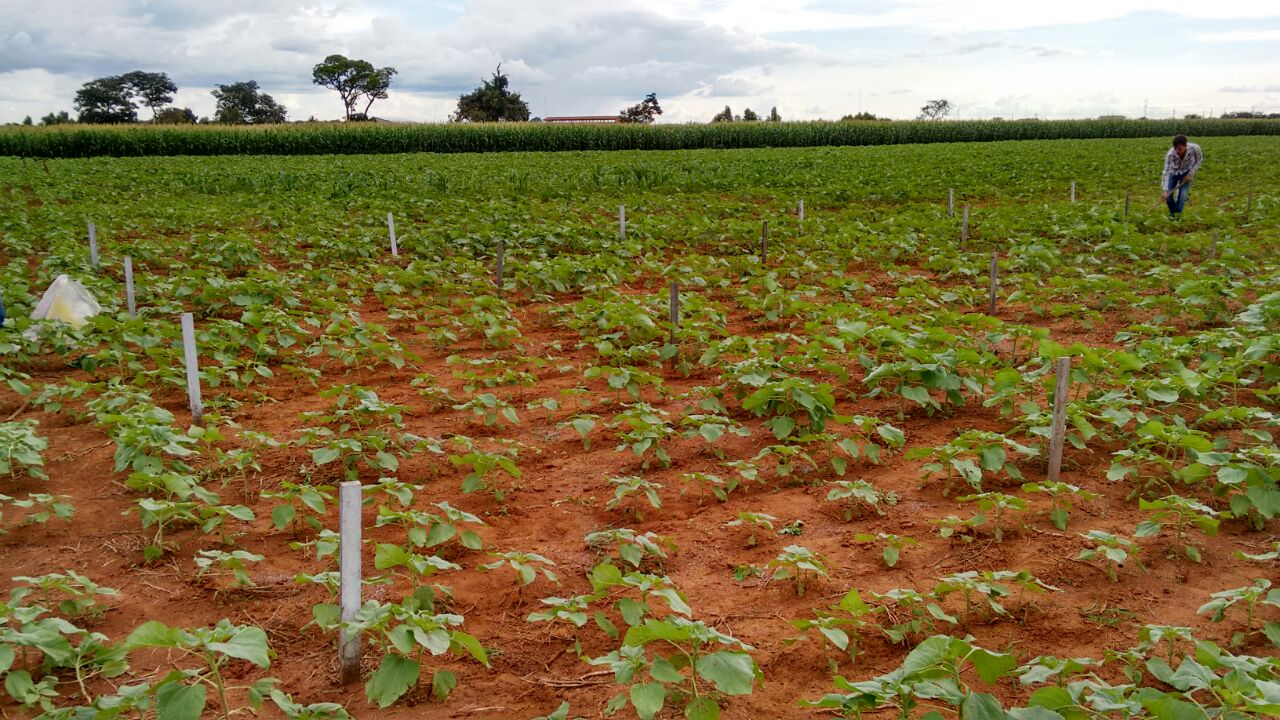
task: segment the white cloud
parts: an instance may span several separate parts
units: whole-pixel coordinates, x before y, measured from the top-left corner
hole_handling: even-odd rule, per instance
[[[290,109],[291,118],[335,118],[342,107],[334,94],[311,85],[311,67],[329,53],[342,53],[398,68],[389,99],[375,104],[373,113],[394,119],[443,121],[457,98],[501,66],[536,115],[611,113],[656,91],[666,111],[662,121],[707,120],[728,101],[755,108],[776,105],[787,119],[836,117],[862,109],[880,115],[911,118],[927,98],[948,97],[968,116],[1139,114],[1144,103],[1163,112],[1275,102],[1275,64],[1257,61],[1258,45],[1280,39],[1280,7],[1272,0],[1079,0],[1070,4],[998,0],[958,3],[945,0],[489,0],[430,2],[404,0],[63,0],[42,4],[24,0],[0,0],[0,123],[71,108],[75,89],[91,78],[137,69],[168,72],[182,89],[175,100],[202,115],[213,114],[212,85],[253,79]],[[1162,71],[1161,47],[1198,42],[1217,44],[1173,78]]]

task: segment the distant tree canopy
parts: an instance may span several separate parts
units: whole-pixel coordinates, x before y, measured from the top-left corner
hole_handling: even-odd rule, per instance
[[[621,111],[620,116],[623,122],[633,123],[652,124],[655,120],[657,115],[661,115],[663,112],[654,93],[650,93],[639,103]]]
[[[348,58],[339,54],[329,56],[313,67],[313,84],[338,91],[344,106],[346,120],[351,120],[357,115],[366,117],[374,101],[387,98],[391,77],[397,73],[397,69],[390,67],[376,68],[368,61]],[[355,108],[361,101],[365,102],[364,109],[357,114]]]
[[[745,108],[742,114],[741,119],[742,121],[749,122],[759,121],[760,119],[758,114],[749,108]]]
[[[151,73],[140,71],[134,71],[118,76],[110,76],[88,81],[76,93],[75,106],[81,122],[113,124],[137,121],[137,103],[152,109],[153,119],[163,106],[171,102],[178,86],[164,73]]]
[[[197,118],[194,112],[189,108],[170,107],[159,111],[152,121],[158,124],[193,124],[197,122]]]
[[[723,110],[718,113],[712,118],[711,122],[715,123],[718,122],[732,122],[736,119],[729,105],[726,105]]]
[[[76,121],[71,117],[67,111],[61,111],[56,114],[52,112],[42,117],[40,121],[40,125],[47,126],[72,123]]]
[[[773,122],[781,122],[782,119],[777,110],[776,106],[772,107],[766,121]]]
[[[471,92],[459,97],[456,110],[450,118],[451,122],[472,122],[529,121],[530,111],[526,102],[521,99],[520,94],[509,91],[509,78],[501,72],[500,63],[491,79],[482,81],[482,85]]]
[[[950,113],[952,106],[948,99],[937,99],[935,100],[930,100],[922,107],[917,119],[935,121],[942,120]]]
[[[886,120],[889,118],[879,118],[873,114],[865,111],[860,111],[859,113],[852,115],[846,115],[839,119],[843,122],[848,121],[867,121]]]
[[[280,105],[268,94],[259,92],[259,85],[251,80],[227,85],[219,85],[210,93],[216,98],[215,122],[234,124],[250,124],[281,123],[285,121],[287,113],[286,108]]]

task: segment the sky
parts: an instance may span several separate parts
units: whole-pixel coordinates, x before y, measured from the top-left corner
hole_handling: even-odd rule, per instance
[[[914,117],[927,100],[948,98],[958,118],[1068,118],[1110,115],[1165,117],[1239,110],[1280,111],[1280,0],[978,0],[441,0],[44,0],[0,0],[0,124],[68,110],[79,87],[90,79],[137,70],[167,73],[180,88],[174,102],[204,117],[214,114],[213,86],[252,79],[288,109],[290,120],[335,119],[344,115],[337,93],[311,84],[311,68],[329,54],[340,53],[397,69],[388,100],[376,102],[370,114],[397,121],[443,122],[458,101],[500,65],[535,116],[613,114],[655,92],[665,112],[660,122],[704,122],[725,106],[766,114],[774,106],[785,120],[834,119],[861,111],[901,119]]]

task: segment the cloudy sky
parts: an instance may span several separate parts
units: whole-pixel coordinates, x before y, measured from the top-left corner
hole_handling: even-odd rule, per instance
[[[140,69],[167,73],[181,87],[175,102],[205,116],[213,114],[212,86],[252,79],[289,109],[291,119],[331,119],[343,115],[337,94],[311,85],[311,67],[329,53],[340,53],[397,68],[390,99],[373,105],[373,115],[400,120],[444,121],[459,95],[473,88],[500,62],[536,116],[613,113],[655,91],[666,111],[662,121],[704,121],[726,105],[766,112],[775,105],[784,119],[834,118],[861,110],[897,118],[912,117],[927,99],[947,97],[960,117],[1085,117],[1107,114],[1162,116],[1252,109],[1280,112],[1280,1],[1271,0],[441,0],[0,0],[0,123],[72,108],[75,90],[92,78]]]

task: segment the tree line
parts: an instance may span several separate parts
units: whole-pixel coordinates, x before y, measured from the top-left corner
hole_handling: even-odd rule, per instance
[[[137,70],[120,75],[97,78],[83,84],[74,97],[75,118],[65,111],[45,115],[38,124],[53,125],[68,123],[120,124],[141,122],[137,113],[144,108],[151,111],[151,123],[168,124],[207,122],[230,124],[262,124],[287,122],[288,111],[253,80],[218,85],[211,92],[216,101],[213,118],[198,118],[191,109],[172,105],[178,87],[166,73]],[[369,120],[374,101],[388,99],[392,78],[399,72],[393,67],[376,67],[368,61],[334,54],[313,66],[312,84],[338,92],[346,121]],[[522,122],[531,120],[528,104],[510,86],[510,81],[499,64],[493,75],[472,91],[459,97],[455,111],[449,117],[450,122]],[[640,102],[619,112],[620,122],[651,123],[663,112],[654,92]],[[34,125],[28,116],[22,124]]]

